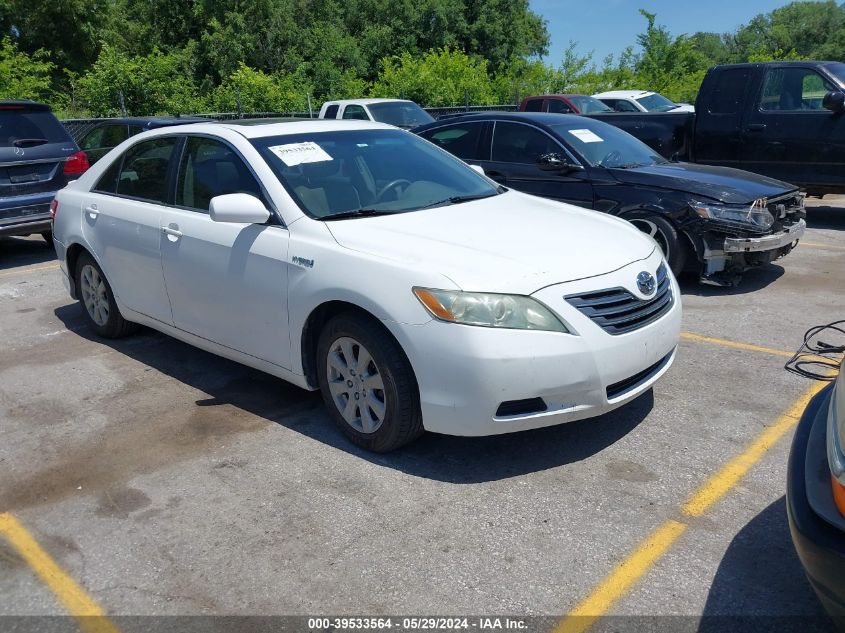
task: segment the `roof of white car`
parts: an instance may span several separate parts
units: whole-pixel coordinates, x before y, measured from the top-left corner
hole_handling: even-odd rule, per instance
[[[325,102],[324,106],[329,104],[334,105],[346,105],[350,104],[369,105],[378,103],[399,102],[405,102],[409,101],[405,99],[385,98],[367,98],[363,99],[351,99],[332,101]]]
[[[172,134],[187,133],[204,133],[215,134],[223,128],[233,131],[248,139],[276,136],[296,135],[322,132],[375,129],[397,130],[393,125],[363,120],[350,120],[318,119],[314,118],[263,124],[251,121],[240,124],[237,120],[206,123],[198,123],[160,128],[143,134],[150,136],[160,133]]]
[[[614,98],[619,99],[636,99],[651,95],[656,93],[650,91],[632,90],[619,90],[615,91],[609,91],[592,95],[594,97],[599,99],[606,98],[610,99]]]

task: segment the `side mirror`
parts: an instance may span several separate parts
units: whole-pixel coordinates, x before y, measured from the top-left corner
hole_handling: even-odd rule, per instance
[[[544,171],[555,172],[564,172],[578,169],[582,166],[571,163],[567,156],[557,153],[549,153],[540,156],[537,161],[539,168]]]
[[[481,175],[486,175],[485,171],[484,170],[480,165],[470,164],[469,167]]]
[[[839,91],[830,91],[825,94],[822,103],[823,108],[831,111],[837,113],[845,112],[845,92]]]
[[[212,220],[216,222],[264,224],[269,219],[270,213],[259,199],[252,195],[241,193],[219,195],[210,200],[209,214]]]

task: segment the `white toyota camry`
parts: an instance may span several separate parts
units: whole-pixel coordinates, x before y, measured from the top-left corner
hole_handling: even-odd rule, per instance
[[[487,435],[534,428],[600,415],[639,396],[664,374],[673,362],[682,318],[678,287],[654,241],[621,219],[507,190],[421,138],[386,125],[356,121],[316,121],[250,125],[231,123],[194,124],[151,131],[125,141],[59,194],[53,204],[55,245],[66,285],[99,336],[122,337],[139,323],[311,390],[320,389],[330,413],[351,441],[373,451],[388,451],[413,440],[425,430],[457,435]]]

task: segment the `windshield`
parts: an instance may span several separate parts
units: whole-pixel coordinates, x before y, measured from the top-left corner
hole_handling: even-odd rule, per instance
[[[569,100],[575,105],[580,113],[585,114],[600,112],[612,112],[612,109],[602,102],[595,98],[587,96],[568,96]]]
[[[647,111],[665,112],[676,108],[678,104],[676,104],[660,94],[655,93],[650,95],[636,99]]]
[[[576,121],[552,125],[552,129],[586,162],[593,167],[620,168],[642,167],[668,162],[647,145],[620,129],[610,125],[586,119]]]
[[[837,80],[841,87],[845,87],[845,63],[837,62],[837,63],[828,64],[824,68]]]
[[[47,143],[66,143],[71,142],[68,133],[51,112],[44,110],[8,109],[0,109],[0,147],[29,147]]]
[[[290,135],[253,139],[252,143],[261,154],[284,186],[307,215],[321,220],[356,211],[367,211],[373,214],[405,212],[455,203],[470,199],[497,195],[501,190],[460,160],[414,135],[400,130],[380,129],[367,129]]]
[[[380,122],[404,128],[410,128],[432,122],[435,119],[414,102],[385,102],[383,103],[375,103],[368,105],[368,107],[374,120]]]

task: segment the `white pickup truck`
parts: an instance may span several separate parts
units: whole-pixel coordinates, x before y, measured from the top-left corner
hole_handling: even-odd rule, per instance
[[[353,119],[374,121],[384,123],[398,127],[408,129],[434,121],[434,119],[417,104],[409,100],[372,98],[374,99],[364,99],[329,101],[323,104],[318,117],[324,119]]]

